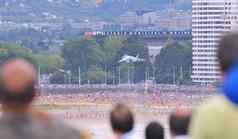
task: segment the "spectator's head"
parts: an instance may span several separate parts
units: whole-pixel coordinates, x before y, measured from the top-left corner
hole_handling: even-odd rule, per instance
[[[28,108],[29,104],[31,103],[36,92],[35,88],[36,74],[35,70],[32,64],[23,59],[17,58],[13,58],[15,59],[10,59],[3,63],[0,68],[0,100],[3,106],[4,111],[5,110],[12,110],[10,111],[18,110],[26,108]]]
[[[112,129],[115,133],[122,134],[124,134],[129,132],[133,129],[134,123],[134,119],[133,114],[130,109],[126,105],[122,104],[117,104],[113,109],[110,114],[110,121]]]
[[[148,124],[146,128],[145,133],[146,139],[164,139],[164,128],[159,123],[155,122],[152,122]]]
[[[191,114],[187,112],[177,111],[173,113],[172,113],[169,118],[169,128],[172,136],[174,136],[187,135],[188,133],[189,123],[190,125]]]
[[[219,44],[218,55],[218,57],[222,71],[225,76],[222,86],[222,90],[224,94],[229,100],[237,105],[238,105],[238,96],[237,94],[238,88],[237,84],[238,80],[238,33],[232,33],[227,35],[222,38]]]
[[[234,33],[227,35],[223,37],[219,43],[218,48],[218,58],[222,72],[225,72],[229,70],[233,65],[238,63],[238,33]]]

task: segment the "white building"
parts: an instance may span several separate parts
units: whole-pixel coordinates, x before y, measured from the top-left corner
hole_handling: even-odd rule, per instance
[[[192,9],[192,22],[193,44],[193,73],[192,78],[194,83],[199,83],[203,84],[214,83],[220,80],[220,73],[218,63],[216,56],[217,48],[217,43],[223,34],[229,32],[237,27],[238,4],[238,0],[193,0],[192,3],[193,4]]]

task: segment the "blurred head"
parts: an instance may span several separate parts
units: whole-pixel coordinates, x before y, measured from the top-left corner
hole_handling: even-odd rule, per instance
[[[238,33],[233,33],[228,35],[227,35],[222,38],[219,43],[218,48],[218,58],[221,70],[223,71],[221,72],[227,72],[234,64],[238,64]]]
[[[133,129],[134,123],[134,119],[133,114],[130,109],[126,105],[122,104],[117,104],[113,109],[110,114],[110,120],[111,126],[114,132],[121,134],[124,134],[131,131]]]
[[[159,123],[155,122],[152,122],[148,124],[145,130],[145,133],[146,139],[164,139],[164,128]]]
[[[20,58],[13,58],[15,59],[10,59],[3,63],[0,68],[0,99],[3,106],[3,108],[14,109],[15,109],[28,106],[31,103],[36,92],[35,90],[36,72],[32,64],[25,60]]]
[[[187,112],[177,111],[173,113],[172,113],[169,118],[169,128],[172,135],[172,136],[187,135],[188,133],[189,123],[190,125],[191,114]]]

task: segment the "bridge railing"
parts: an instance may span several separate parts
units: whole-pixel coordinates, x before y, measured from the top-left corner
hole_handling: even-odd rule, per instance
[[[190,31],[103,31],[105,32],[99,31],[95,31],[97,32],[85,32],[85,36],[132,36],[146,38],[152,38],[150,37],[161,39],[171,38],[176,39],[187,40],[192,39],[192,32]]]

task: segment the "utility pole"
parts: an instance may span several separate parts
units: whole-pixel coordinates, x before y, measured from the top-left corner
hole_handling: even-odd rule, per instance
[[[173,66],[173,83],[175,86],[176,82],[176,77],[175,68]]]
[[[180,70],[180,76],[182,82],[183,80],[183,67],[181,65]]]
[[[149,81],[149,76],[150,76],[148,68],[146,66],[145,73],[145,83],[148,79]]]
[[[81,85],[81,70],[79,65],[78,72],[78,84],[80,88]]]
[[[64,84],[67,84],[67,77],[65,73],[63,73],[64,75]]]
[[[71,72],[69,69],[66,73],[68,77],[68,81],[71,86],[71,79],[72,81],[71,75],[72,77]]]
[[[39,88],[41,84],[41,70],[39,65],[38,67],[38,84]]]
[[[144,77],[145,75],[144,83],[146,83],[147,77],[147,69],[145,69],[145,72]]]
[[[104,69],[105,67],[105,80],[104,78],[105,82],[105,85],[107,85],[107,68],[106,63]]]
[[[155,82],[155,78],[156,80],[155,73],[156,75],[155,71],[156,73],[155,66],[153,64],[153,85]]]
[[[121,80],[121,76],[120,78],[121,74],[120,71],[121,73],[120,69],[120,65],[119,64],[118,71],[118,77],[119,75],[118,79],[118,83],[120,86]]]
[[[130,75],[131,78],[130,79],[132,80],[130,81],[133,86],[134,82],[134,78],[135,70],[134,63],[131,68],[131,77]]]
[[[113,66],[112,70],[113,80],[113,85],[115,85],[115,78],[116,80],[115,75],[115,70]]]
[[[128,67],[128,83],[130,86],[130,67]]]
[[[150,79],[150,75],[149,70],[150,69],[146,68],[146,80],[149,80]]]

